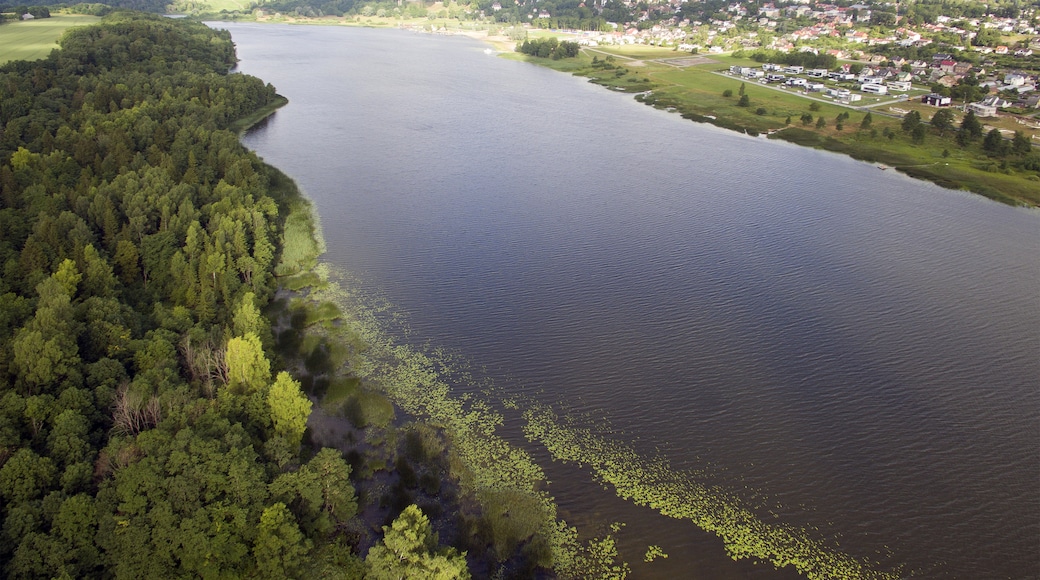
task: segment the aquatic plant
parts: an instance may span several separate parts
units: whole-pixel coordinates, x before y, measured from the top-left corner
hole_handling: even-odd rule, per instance
[[[547,448],[555,460],[572,462],[592,469],[595,477],[606,487],[613,487],[619,497],[653,509],[666,516],[689,521],[721,538],[729,555],[734,559],[753,558],[772,563],[776,568],[793,567],[810,579],[819,580],[838,578],[891,579],[899,578],[900,574],[874,570],[869,562],[850,556],[819,538],[809,530],[778,522],[766,522],[736,497],[722,489],[696,481],[689,474],[672,469],[665,459],[658,457],[645,458],[628,446],[595,434],[590,430],[572,425],[546,404],[530,401],[521,406],[526,407],[524,431],[529,440],[539,442]]]

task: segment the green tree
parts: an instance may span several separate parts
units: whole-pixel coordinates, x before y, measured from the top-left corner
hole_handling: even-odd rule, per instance
[[[738,106],[743,107],[749,107],[750,105],[750,100],[748,95],[744,93],[740,98],[738,102]]]
[[[315,457],[295,471],[281,474],[269,485],[272,497],[283,502],[290,507],[306,530],[330,531],[335,523],[345,521],[357,514],[357,502],[353,487],[349,479],[351,468],[344,460],[340,452],[330,448],[323,448]]]
[[[39,299],[35,315],[16,335],[13,342],[13,368],[31,393],[46,389],[51,391],[57,387],[57,383],[65,379],[76,379],[80,362],[77,340],[79,328],[71,302],[71,295],[79,281],[79,276],[70,260],[65,260],[55,274],[41,282],[37,287]]]
[[[37,499],[46,493],[54,481],[56,471],[52,461],[46,457],[41,457],[28,448],[21,448],[10,457],[0,469],[0,496],[10,505]]]
[[[282,502],[278,502],[264,510],[261,516],[256,540],[253,549],[259,578],[278,580],[290,577],[297,577],[302,570],[305,558],[312,547],[312,542],[303,536],[293,515]]]
[[[270,381],[270,364],[265,355],[259,339],[256,334],[248,333],[244,336],[232,338],[228,341],[225,354],[227,385],[237,392],[248,392],[263,389]]]
[[[817,120],[815,127],[818,129],[822,129],[826,127],[826,121],[824,117],[820,116]]]
[[[954,114],[948,109],[939,109],[932,117],[930,121],[931,126],[939,131],[940,136],[943,136],[945,132],[954,127]]]
[[[960,146],[965,146],[981,137],[983,132],[983,126],[974,113],[975,112],[969,110],[961,122],[960,129],[957,135],[957,141]]]
[[[1002,156],[1007,153],[1008,147],[999,129],[995,128],[986,133],[982,146],[983,150],[994,156]]]
[[[312,406],[311,401],[301,392],[300,384],[296,381],[286,372],[280,372],[267,395],[267,400],[274,429],[276,434],[283,437],[294,446],[298,446],[301,442]]]
[[[1011,144],[1011,150],[1017,155],[1028,155],[1031,151],[1032,147],[1031,138],[1021,131],[1016,130]]]
[[[864,116],[860,126],[861,129],[866,129],[871,127],[872,123],[872,114],[868,111]]]
[[[369,571],[367,578],[374,580],[425,580],[430,579],[443,580],[471,578],[465,561],[465,554],[459,554],[452,549],[437,550],[437,540],[431,529],[428,519],[415,504],[407,507],[391,525],[383,527],[384,539],[370,550],[365,561]]]
[[[916,144],[920,144],[924,142],[927,133],[925,124],[918,123],[911,132],[912,141]]]
[[[905,114],[901,123],[901,127],[904,132],[909,133],[913,131],[921,122],[921,116],[919,112],[915,110],[912,110]]]

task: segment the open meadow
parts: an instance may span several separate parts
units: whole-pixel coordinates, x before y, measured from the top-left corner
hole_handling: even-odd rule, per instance
[[[92,24],[99,21],[99,17],[83,15],[52,14],[50,18],[25,21],[11,21],[0,25],[0,64],[15,60],[35,60],[46,58],[52,50],[58,48],[57,41],[65,30],[71,27]]]

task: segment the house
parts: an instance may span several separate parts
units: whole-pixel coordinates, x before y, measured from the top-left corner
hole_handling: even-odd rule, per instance
[[[980,103],[998,108],[1007,107],[1013,105],[1009,100],[1004,99],[998,95],[993,95],[983,99]]]
[[[911,90],[912,87],[910,81],[898,81],[893,80],[886,82],[889,89],[893,91],[905,92]]]
[[[1028,76],[1022,73],[1014,72],[1005,74],[1004,80],[1005,84],[1010,85],[1015,87],[1024,85],[1029,80]]]
[[[967,110],[974,112],[977,117],[997,117],[997,107],[979,102],[976,103],[971,103],[966,106]]]
[[[21,19],[24,21],[32,20],[35,19],[34,15],[28,13],[21,15]]]
[[[868,83],[861,85],[860,90],[861,92],[879,95],[886,95],[888,92],[888,88],[884,85],[873,83]]]
[[[923,96],[921,102],[928,105],[939,107],[950,106],[952,102],[951,97],[939,95],[935,93],[931,93]]]

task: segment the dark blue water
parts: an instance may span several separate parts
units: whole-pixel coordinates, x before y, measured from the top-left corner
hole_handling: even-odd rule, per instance
[[[243,141],[297,180],[318,207],[328,247],[327,260],[346,269],[405,313],[416,338],[460,354],[501,385],[586,414],[589,422],[645,453],[665,456],[675,468],[745,496],[794,525],[817,527],[849,553],[926,578],[1040,578],[1040,214],[940,188],[842,157],[697,125],[562,74],[485,55],[483,45],[467,39],[373,30],[229,24],[245,71],[276,85],[292,102]],[[632,562],[637,577],[741,577],[766,570],[726,567],[724,554],[689,525],[620,502],[589,482],[579,469],[552,467],[553,492],[574,521],[626,520],[621,549],[637,561],[648,543],[661,544],[671,557],[648,566]]]

